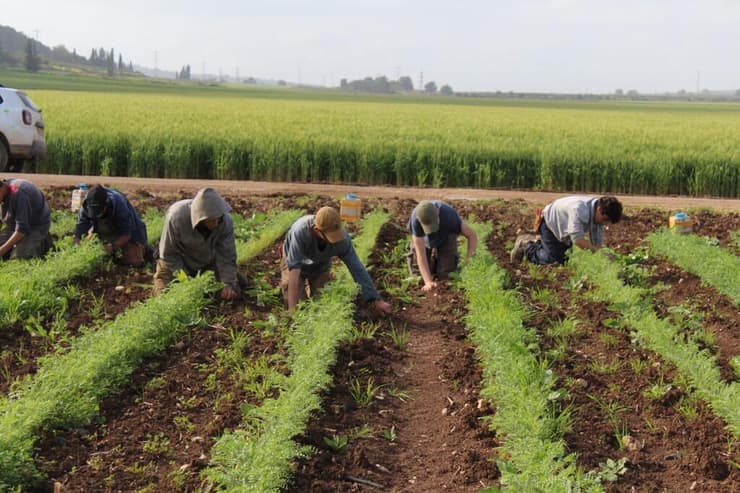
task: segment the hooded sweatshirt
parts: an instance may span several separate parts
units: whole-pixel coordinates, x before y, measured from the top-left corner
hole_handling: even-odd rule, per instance
[[[219,281],[237,291],[238,289],[235,240],[232,220],[229,214],[231,208],[217,192],[209,187],[198,191],[194,199],[187,199],[176,202],[168,209],[159,246],[160,259],[171,272],[183,270],[190,274],[205,270],[214,270]],[[221,218],[217,228],[204,234],[205,228],[197,225],[210,218]]]

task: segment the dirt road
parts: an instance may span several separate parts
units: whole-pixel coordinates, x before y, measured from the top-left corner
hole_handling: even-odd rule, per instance
[[[152,193],[172,193],[180,191],[194,191],[207,186],[213,187],[223,193],[246,193],[256,195],[294,194],[308,194],[340,196],[351,192],[363,197],[461,200],[524,199],[535,204],[543,205],[568,193],[538,192],[522,190],[499,190],[456,188],[432,189],[428,188],[324,184],[189,179],[168,179],[32,174],[3,174],[2,177],[15,177],[24,178],[43,188],[57,186],[67,186],[72,187],[80,183],[94,184],[101,183],[115,187],[123,191],[130,191],[144,189]],[[669,211],[673,210],[699,208],[708,208],[720,211],[740,213],[740,200],[730,199],[695,198],[679,196],[618,195],[621,201],[628,207],[660,207]]]

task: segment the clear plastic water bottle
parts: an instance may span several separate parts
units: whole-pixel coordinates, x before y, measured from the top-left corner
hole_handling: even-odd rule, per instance
[[[89,189],[88,185],[84,183],[80,183],[76,189],[72,191],[71,210],[74,212],[78,212],[82,206],[82,204],[85,199]]]

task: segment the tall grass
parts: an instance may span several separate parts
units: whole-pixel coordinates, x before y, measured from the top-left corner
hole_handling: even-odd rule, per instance
[[[186,92],[140,93],[35,91],[31,94],[44,111],[47,124],[48,159],[38,164],[38,171],[53,173],[321,182],[350,182],[420,186],[505,187],[628,193],[740,196],[740,154],[736,137],[740,129],[740,106],[729,104],[668,104],[630,105],[622,103],[500,103],[484,105],[430,103],[422,99],[366,98],[351,100],[319,94],[281,92],[269,95],[242,91],[198,92],[190,89]]]

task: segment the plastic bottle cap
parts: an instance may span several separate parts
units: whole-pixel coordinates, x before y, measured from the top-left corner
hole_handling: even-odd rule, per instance
[[[346,196],[347,199],[353,200],[357,199],[357,198],[356,194],[352,193],[348,193]]]
[[[681,219],[682,220],[687,218],[687,216],[685,213],[681,212],[677,212],[675,216],[677,219]]]

